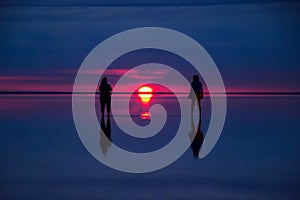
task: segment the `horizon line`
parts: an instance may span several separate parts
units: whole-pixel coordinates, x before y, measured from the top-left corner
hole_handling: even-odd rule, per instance
[[[53,95],[58,94],[56,95],[81,94],[99,94],[99,91],[93,92],[82,92],[60,91],[12,91],[0,91],[0,95],[7,95],[11,94],[22,95],[22,94],[27,95],[25,94],[34,95],[46,95],[48,94]],[[232,92],[224,92],[226,93],[218,92],[204,92],[203,94],[209,95],[213,94],[212,95],[216,94],[216,95],[220,94],[220,95],[224,94],[229,95],[300,95],[300,91],[290,91],[286,92],[286,91],[266,92],[257,92],[253,91],[245,92],[238,91],[234,91]],[[189,94],[189,92],[154,92],[151,94]],[[136,92],[112,92],[112,94],[139,94]]]

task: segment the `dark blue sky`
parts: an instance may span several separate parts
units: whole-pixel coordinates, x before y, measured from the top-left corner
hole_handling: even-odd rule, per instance
[[[96,1],[75,1],[9,1],[1,2],[0,13],[0,72],[2,85],[0,89],[9,88],[14,79],[27,79],[23,77],[44,77],[38,81],[47,84],[59,83],[72,85],[76,71],[87,54],[100,42],[113,35],[128,29],[147,26],[155,26],[173,29],[185,33],[199,42],[209,53],[219,68],[228,90],[279,90],[284,91],[288,90],[299,91],[300,36],[300,3],[293,1],[203,1]],[[31,80],[33,84],[39,83]],[[8,75],[13,80],[9,81]],[[66,71],[70,71],[69,75]]]

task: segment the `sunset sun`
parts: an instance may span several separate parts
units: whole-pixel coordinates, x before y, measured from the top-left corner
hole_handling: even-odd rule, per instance
[[[150,100],[153,95],[152,96],[153,89],[151,87],[147,86],[142,86],[144,87],[139,88],[138,93],[138,95],[143,103],[149,103]]]

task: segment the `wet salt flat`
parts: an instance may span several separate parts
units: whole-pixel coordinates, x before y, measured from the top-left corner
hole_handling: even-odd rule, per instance
[[[191,147],[179,159],[169,166],[158,171],[144,174],[128,174],[111,169],[97,161],[85,148],[78,136],[73,122],[71,100],[71,96],[39,95],[2,95],[0,99],[1,107],[0,117],[1,121],[1,132],[0,149],[2,160],[0,168],[1,199],[120,199],[124,198],[139,199],[264,199],[297,199],[299,195],[300,178],[299,174],[300,160],[299,155],[300,149],[299,122],[299,96],[264,96],[228,97],[228,109],[225,125],[221,136],[217,144],[209,155],[203,159],[194,159]],[[111,128],[111,137],[113,142],[125,149],[138,152],[147,152],[161,147],[171,139],[170,134],[176,133],[176,124],[180,117],[175,108],[169,110],[173,113],[168,117],[169,121],[164,128],[161,137],[149,143],[143,142],[141,138],[134,140],[123,133],[115,123],[115,116],[110,116]],[[206,98],[202,104],[203,108],[202,130],[205,137],[210,118],[210,103]],[[143,120],[139,114],[142,108],[135,110],[132,106],[133,121],[142,126],[147,124],[147,115]],[[158,103],[163,102],[173,108],[175,99],[162,97]],[[101,123],[101,113],[97,113],[99,124]],[[119,111],[119,117],[127,118]],[[186,127],[188,135],[192,127]],[[103,153],[99,142],[99,153]]]

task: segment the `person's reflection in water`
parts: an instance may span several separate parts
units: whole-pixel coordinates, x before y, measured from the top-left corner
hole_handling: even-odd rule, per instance
[[[107,118],[107,122],[105,126],[105,122],[104,117],[102,114],[101,120],[100,137],[100,146],[103,154],[106,155],[109,147],[111,146],[111,126],[110,117],[108,114]]]
[[[189,135],[191,142],[191,147],[193,154],[194,158],[199,158],[199,152],[201,148],[203,142],[204,136],[203,138],[203,133],[201,129],[201,118],[199,119],[199,123],[197,125],[197,129],[196,131],[194,120],[192,115],[191,122],[191,133],[190,131]]]

